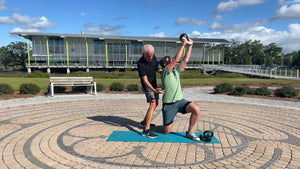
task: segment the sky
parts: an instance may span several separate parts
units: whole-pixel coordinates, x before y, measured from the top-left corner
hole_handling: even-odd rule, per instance
[[[104,35],[158,37],[177,37],[183,32],[187,33],[190,37],[203,38],[218,38],[225,39],[229,41],[236,40],[242,43],[249,40],[259,40],[262,44],[267,45],[273,43],[282,48],[284,53],[288,53],[300,50],[300,0],[184,0],[84,0],[0,0],[0,47],[9,45],[12,42],[20,41],[25,42],[24,38],[15,35],[11,35],[10,32],[29,32],[79,34],[83,31],[85,34]]]

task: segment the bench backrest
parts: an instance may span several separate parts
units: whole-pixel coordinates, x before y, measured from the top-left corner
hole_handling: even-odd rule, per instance
[[[93,83],[93,77],[50,77],[50,82],[54,84],[55,85],[92,85]]]

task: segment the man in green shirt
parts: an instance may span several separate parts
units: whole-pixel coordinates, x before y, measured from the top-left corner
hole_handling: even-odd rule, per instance
[[[184,70],[186,65],[190,58],[191,53],[193,44],[193,42],[190,38],[188,39],[184,37],[181,40],[181,45],[178,50],[173,60],[168,56],[163,57],[160,61],[160,65],[162,66],[163,70],[161,74],[161,79],[163,87],[165,92],[162,99],[163,103],[163,123],[166,135],[171,132],[172,124],[177,113],[180,112],[184,114],[191,113],[188,130],[185,136],[195,141],[200,141],[200,138],[196,136],[193,131],[199,117],[200,113],[200,108],[195,104],[191,102],[184,99],[182,93],[180,81],[180,75]],[[179,62],[184,50],[186,44],[187,48],[185,55],[180,63]],[[187,45],[187,40],[189,42]]]

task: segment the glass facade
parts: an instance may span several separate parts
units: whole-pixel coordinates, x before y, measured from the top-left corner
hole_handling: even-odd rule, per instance
[[[173,57],[176,53],[179,46],[178,42],[148,41],[137,40],[109,39],[75,37],[60,37],[48,36],[50,37],[42,36],[32,36],[32,50],[30,59],[30,66],[61,67],[79,67],[86,68],[90,67],[99,68],[135,68],[137,62],[142,54],[144,44],[152,44],[154,47],[154,53],[158,59],[167,55]],[[196,68],[204,64],[222,64],[223,62],[224,48],[212,46],[208,43],[194,43],[190,61],[187,65],[191,68]]]

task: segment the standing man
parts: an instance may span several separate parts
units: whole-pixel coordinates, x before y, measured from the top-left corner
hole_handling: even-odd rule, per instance
[[[157,88],[156,72],[161,72],[161,69],[158,68],[158,64],[159,64],[154,53],[154,49],[152,45],[148,44],[145,44],[143,50],[142,57],[138,60],[137,66],[143,89],[144,90],[147,101],[148,104],[149,102],[149,107],[147,111],[146,115],[143,121],[141,121],[141,125],[145,126],[143,130],[143,131],[142,135],[151,138],[157,138],[158,136],[150,130],[150,126],[156,126],[153,124],[151,124],[152,117],[155,109],[158,106],[159,94],[162,94],[164,92],[160,89],[162,88]]]
[[[182,114],[191,113],[189,121],[189,126],[186,132],[186,137],[195,141],[200,141],[200,138],[197,137],[193,131],[199,117],[200,113],[200,108],[195,104],[191,102],[184,99],[182,93],[180,81],[180,75],[184,70],[186,65],[190,58],[191,53],[193,44],[193,41],[184,37],[181,40],[182,43],[178,50],[178,51],[173,60],[168,56],[163,57],[160,61],[160,65],[162,66],[163,70],[161,74],[161,78],[163,86],[165,92],[162,99],[163,103],[163,109],[162,107],[163,115],[163,123],[165,131],[165,135],[171,132],[172,124],[177,113],[177,112],[181,112]],[[186,53],[182,60],[180,64],[178,64],[181,58],[184,49],[188,39],[189,41]]]

